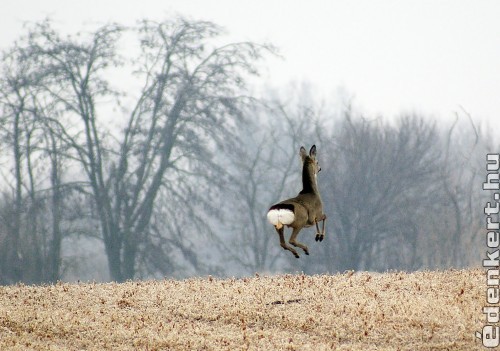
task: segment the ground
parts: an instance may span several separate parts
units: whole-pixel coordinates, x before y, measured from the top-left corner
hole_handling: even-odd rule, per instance
[[[241,279],[217,279],[210,277],[194,279],[98,284],[59,284],[47,286],[17,286],[0,287],[0,350],[281,350],[478,350],[483,349],[473,334],[485,324],[482,310],[485,300],[485,276],[483,270],[450,270],[409,273],[351,273],[312,276],[302,275],[257,276]]]

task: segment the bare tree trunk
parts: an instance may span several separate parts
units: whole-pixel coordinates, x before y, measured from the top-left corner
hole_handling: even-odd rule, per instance
[[[32,160],[34,153],[32,146],[32,135],[33,131],[28,128],[28,123],[25,123],[26,163],[26,167],[28,182],[27,186],[29,202],[26,206],[27,212],[24,218],[26,222],[25,241],[23,245],[26,256],[24,263],[26,269],[22,280],[35,283],[40,283],[44,281],[45,269],[44,260],[45,258],[42,252],[42,246],[39,241],[38,237],[39,233],[38,223],[39,217],[39,203],[38,196],[36,192],[36,188],[34,172],[34,166]]]
[[[109,271],[111,277],[113,281],[121,282],[124,281],[124,275],[122,272],[122,267],[121,252],[122,246],[120,238],[120,234],[115,232],[106,234],[104,241],[107,258]]]
[[[51,187],[52,195],[51,199],[52,209],[52,238],[50,246],[49,257],[50,262],[49,267],[49,281],[55,282],[60,278],[61,260],[61,251],[62,235],[61,230],[62,204],[61,183],[59,171],[60,166],[57,146],[57,142],[54,135],[50,133],[50,141],[52,148],[50,153],[51,163]]]
[[[139,240],[128,236],[126,241],[125,239],[123,254],[123,277],[126,279],[133,279],[136,273],[136,261],[138,249],[138,244]]]
[[[21,169],[22,161],[22,155],[20,141],[20,118],[21,113],[17,111],[14,116],[13,127],[13,138],[15,181],[14,208],[13,218],[10,235],[10,245],[8,245],[6,260],[11,270],[10,279],[15,282],[22,280],[23,274],[23,268],[20,247],[21,226],[22,204],[22,173]],[[22,105],[19,109],[23,109]]]

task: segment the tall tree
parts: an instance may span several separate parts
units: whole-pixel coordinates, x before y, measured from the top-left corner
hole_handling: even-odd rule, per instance
[[[351,269],[374,269],[381,270],[393,268],[413,269],[420,263],[416,254],[417,238],[424,209],[433,203],[432,192],[441,185],[439,180],[441,152],[439,146],[440,139],[435,126],[421,118],[410,116],[402,117],[395,126],[378,120],[368,120],[354,117],[349,112],[337,126],[334,136],[329,138],[331,142],[326,145],[326,170],[329,174],[324,178],[322,195],[330,220],[328,234],[325,243],[325,256],[317,262],[328,271]]]
[[[132,31],[138,34],[140,54],[133,61],[135,74],[142,87],[136,96],[127,95],[136,102],[121,120],[122,133],[109,130],[110,122],[102,114],[104,102],[116,101],[117,92],[112,89],[106,75],[110,69],[124,62],[117,52],[116,43],[125,29],[116,25],[105,25],[86,37],[62,37],[46,22],[35,26],[28,37],[25,56],[37,69],[41,79],[40,90],[59,106],[60,115],[50,121],[59,127],[59,137],[72,151],[74,159],[82,168],[99,221],[112,279],[118,281],[133,278],[136,273],[139,251],[145,249],[153,214],[159,209],[155,206],[159,193],[173,200],[184,197],[186,206],[183,216],[204,207],[194,199],[187,199],[188,193],[179,182],[187,175],[211,180],[206,183],[208,194],[217,186],[217,176],[224,171],[214,162],[213,154],[218,149],[227,149],[234,145],[235,130],[242,119],[241,107],[251,100],[243,94],[247,75],[256,73],[253,63],[268,48],[247,42],[215,46],[210,41],[221,34],[221,29],[212,23],[176,19],[163,22],[144,21]],[[176,220],[173,213],[166,211],[164,215]],[[209,198],[203,196],[201,202],[212,203]]]
[[[29,282],[54,281],[60,278],[60,250],[62,238],[61,224],[62,220],[61,212],[63,207],[61,177],[62,162],[58,156],[63,150],[56,150],[58,146],[58,138],[48,126],[46,118],[48,106],[42,107],[40,103],[42,96],[38,95],[39,78],[28,61],[24,61],[25,51],[15,44],[12,49],[3,53],[2,75],[0,79],[0,133],[3,152],[2,156],[6,165],[12,165],[12,172],[1,172],[5,182],[12,190],[2,189],[4,193],[5,209],[11,208],[9,217],[4,218],[7,235],[1,246],[2,256],[1,268],[10,273],[4,275],[7,281],[17,281],[21,280]],[[49,172],[51,182],[43,182]],[[47,217],[51,217],[50,226],[46,222]],[[53,199],[50,205],[46,202],[49,198]]]

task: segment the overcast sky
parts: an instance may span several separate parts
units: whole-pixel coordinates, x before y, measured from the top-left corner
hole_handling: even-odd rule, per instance
[[[277,46],[284,59],[269,59],[262,79],[263,83],[278,88],[289,84],[306,82],[315,88],[315,93],[324,99],[335,101],[340,94],[354,98],[354,105],[370,115],[382,114],[390,117],[402,111],[416,111],[438,118],[450,118],[461,106],[476,118],[496,121],[500,114],[500,1],[421,0],[409,1],[398,0],[300,1],[257,0],[247,1],[225,0],[142,0],[138,1],[118,0],[82,0],[78,1],[58,0],[3,0],[0,12],[0,48],[5,49],[22,33],[24,21],[38,21],[50,16],[62,28],[75,32],[89,25],[115,21],[124,24],[134,24],[136,20],[143,18],[159,20],[177,14],[185,15],[193,19],[211,20],[227,29],[234,40],[250,40],[258,42],[270,42]]]

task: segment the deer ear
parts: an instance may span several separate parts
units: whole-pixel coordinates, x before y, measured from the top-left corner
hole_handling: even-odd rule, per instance
[[[314,158],[316,157],[316,145],[313,145],[310,150],[309,155]]]
[[[301,146],[300,150],[300,154],[302,161],[304,161],[307,155],[306,149],[302,146]]]

